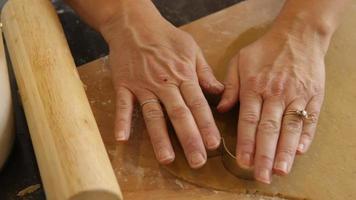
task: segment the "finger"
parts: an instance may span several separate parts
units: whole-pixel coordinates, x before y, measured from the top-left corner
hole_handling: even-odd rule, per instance
[[[237,140],[236,152],[237,160],[238,164],[243,167],[248,168],[252,166],[255,149],[255,141],[258,123],[259,123],[262,104],[262,98],[258,94],[250,92],[246,92],[241,94],[240,103],[240,108],[238,121]]]
[[[236,103],[238,98],[239,88],[238,67],[238,57],[234,57],[230,62],[228,70],[226,79],[224,85],[224,91],[222,97],[222,98],[217,108],[219,112],[225,112],[232,108]]]
[[[146,126],[157,160],[162,164],[169,164],[174,160],[175,156],[169,137],[166,123],[162,109],[157,97],[151,93],[141,94],[137,95],[140,103],[142,106],[142,111]]]
[[[224,89],[224,85],[218,81],[215,77],[211,68],[205,59],[203,54],[200,50],[197,56],[197,74],[201,87],[206,91],[213,94],[220,94]]]
[[[134,106],[134,96],[128,89],[124,87],[121,87],[117,90],[116,95],[116,109],[115,130],[115,136],[116,140],[121,141],[129,140],[128,139],[130,134],[132,114]]]
[[[306,153],[310,146],[315,134],[317,128],[317,124],[324,97],[323,95],[319,95],[312,98],[305,109],[313,119],[305,120],[304,119],[303,126],[302,135],[301,135],[298,147],[298,149],[297,153],[302,154]]]
[[[271,176],[272,168],[276,151],[277,144],[280,132],[282,117],[284,110],[283,102],[277,98],[270,98],[265,100],[263,105],[260,123],[259,122],[256,138],[256,142],[255,167],[255,178],[259,181],[267,184],[271,183]]]
[[[213,150],[217,148],[220,144],[221,139],[220,134],[207,101],[203,93],[197,82],[190,81],[188,82],[183,82],[180,87],[181,92],[186,104],[191,111],[207,149]]]
[[[281,132],[278,144],[276,156],[274,164],[274,172],[280,175],[285,175],[289,173],[292,167],[297,149],[303,125],[303,121],[301,117],[297,115],[291,114],[285,114],[287,113],[292,113],[298,110],[304,110],[306,103],[303,99],[298,99],[293,102],[288,106],[286,110],[283,118]]]
[[[159,95],[159,97],[164,105],[175,130],[178,138],[182,146],[188,162],[192,168],[200,168],[205,164],[207,157],[203,142],[201,137],[197,126],[191,113],[189,109],[186,105],[177,87],[171,87],[162,91]]]

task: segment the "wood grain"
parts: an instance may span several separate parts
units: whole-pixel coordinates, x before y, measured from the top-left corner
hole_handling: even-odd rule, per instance
[[[49,0],[9,0],[3,9],[1,18],[4,25],[4,32],[26,116],[47,199],[52,200],[117,200],[122,199],[120,190],[101,138],[81,81],[80,80],[72,57],[57,15]]]

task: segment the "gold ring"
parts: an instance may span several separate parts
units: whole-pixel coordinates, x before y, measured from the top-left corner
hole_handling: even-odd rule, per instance
[[[158,103],[159,105],[160,101],[156,99],[149,99],[145,101],[140,104],[141,108],[145,105],[151,103]]]
[[[313,120],[314,122],[315,118],[315,117],[307,112],[306,110],[289,110],[291,111],[287,111],[285,114],[285,116],[288,115],[295,115],[299,117],[303,120]]]

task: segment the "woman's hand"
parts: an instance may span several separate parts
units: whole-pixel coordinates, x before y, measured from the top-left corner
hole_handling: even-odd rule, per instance
[[[210,149],[216,149],[220,143],[220,135],[207,102],[200,86],[208,92],[218,94],[223,91],[224,86],[216,80],[203,56],[202,52],[190,35],[176,28],[163,19],[150,1],[141,1],[141,3],[126,1],[122,3],[119,16],[110,20],[107,26],[101,28],[104,38],[108,41],[110,49],[109,62],[112,72],[113,81],[116,92],[116,110],[115,135],[117,140],[122,141],[127,140],[130,134],[131,120],[135,99],[142,106],[142,110],[147,129],[158,161],[163,164],[167,164],[173,161],[175,156],[168,134],[163,108],[165,108],[175,130],[191,168],[200,168],[206,161],[207,157],[205,148]]]
[[[270,183],[272,172],[281,175],[287,175],[291,170],[296,153],[306,153],[313,139],[316,129],[317,121],[324,97],[324,85],[325,81],[324,58],[328,44],[329,38],[311,27],[301,27],[291,30],[292,25],[274,26],[268,33],[252,44],[244,48],[232,59],[226,81],[223,97],[218,107],[219,111],[223,112],[228,110],[239,100],[240,106],[238,124],[237,161],[240,166],[247,168],[254,166],[255,178],[263,183]],[[309,114],[309,119],[304,120],[294,112],[305,109]]]

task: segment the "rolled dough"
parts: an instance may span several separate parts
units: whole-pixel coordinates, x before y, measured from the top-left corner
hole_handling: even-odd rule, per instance
[[[356,14],[356,2],[353,1],[339,29],[334,37],[326,58],[327,77],[326,96],[318,128],[317,135],[311,149],[305,156],[297,157],[292,173],[286,177],[274,177],[272,185],[265,185],[252,181],[248,181],[236,178],[223,167],[220,156],[214,156],[209,158],[206,166],[198,170],[191,170],[185,160],[184,155],[181,149],[177,146],[175,163],[167,168],[173,174],[195,184],[216,189],[241,192],[261,193],[271,195],[280,195],[287,198],[308,199],[338,199],[347,200],[356,199],[356,134],[356,114],[355,110],[356,94],[355,86],[356,82],[355,54],[356,50],[356,28],[355,24]],[[233,31],[228,22],[215,22],[211,19],[205,23],[201,22],[202,28],[210,26],[225,27],[218,29],[213,27],[211,32],[205,33],[212,38],[220,38],[222,43],[228,43],[228,48],[220,53],[210,48],[205,49],[208,58],[215,58],[213,66],[218,75],[226,65],[227,60],[243,46],[250,42],[255,40],[266,31],[267,25],[260,23],[241,34]],[[222,134],[236,141],[235,128],[231,128],[233,122],[228,122],[237,117],[235,113],[230,113],[223,117],[215,117]],[[226,37],[218,37],[224,32],[237,36],[235,40],[227,41]],[[194,34],[201,44],[207,38]],[[209,45],[214,45],[212,41]]]
[[[12,105],[11,94],[8,75],[8,71],[6,62],[6,58],[4,53],[4,49],[1,31],[0,32],[0,171],[9,154],[12,146],[14,136],[13,121]]]
[[[251,181],[240,180],[228,172],[223,166],[218,152],[211,153],[206,166],[198,170],[193,170],[189,168],[179,146],[175,140],[176,160],[173,165],[166,167],[157,167],[153,151],[140,113],[136,110],[134,117],[130,141],[126,144],[118,144],[114,141],[113,132],[113,125],[115,109],[114,91],[111,83],[110,70],[103,59],[90,63],[79,69],[80,75],[87,89],[87,94],[109,155],[123,191],[134,193],[138,191],[177,189],[173,186],[180,188],[182,184],[179,179],[173,180],[173,184],[168,184],[169,180],[164,179],[167,170],[178,178],[204,187],[235,192],[256,192],[270,196],[279,195],[289,199],[311,199],[322,200],[329,199],[352,200],[356,198],[356,136],[354,132],[356,128],[356,116],[355,112],[356,92],[354,88],[356,84],[355,54],[356,50],[356,28],[355,24],[356,14],[356,1],[354,0],[333,40],[326,59],[327,71],[326,99],[321,116],[317,136],[308,154],[297,159],[291,174],[286,177],[274,177],[272,185],[264,185]],[[276,16],[283,5],[284,0],[247,0],[242,3],[192,23],[182,28],[194,37],[203,50],[217,77],[222,80],[225,75],[227,62],[241,48],[252,42],[261,35]],[[222,134],[233,139],[236,125],[236,113],[232,112],[225,115],[214,114]]]

